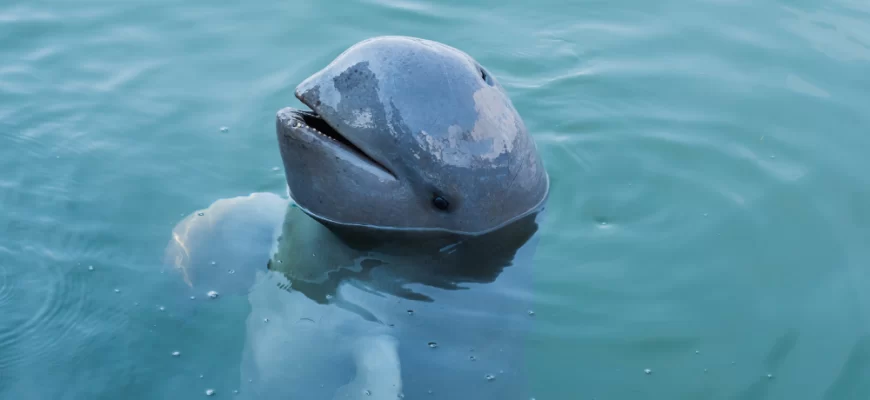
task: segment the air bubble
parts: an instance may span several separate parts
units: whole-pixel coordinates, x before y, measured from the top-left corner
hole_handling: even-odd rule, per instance
[[[218,292],[211,290],[213,291],[209,291],[207,294],[208,297],[213,299],[218,297],[219,296]]]
[[[470,357],[469,355],[469,360],[471,361],[475,361],[478,359],[475,356],[471,355]]]
[[[372,395],[371,391],[366,389],[362,392],[367,396],[371,396]]]
[[[644,370],[644,373],[648,375],[652,373],[652,370],[648,368]]]
[[[195,296],[190,296],[190,298],[189,296],[190,300],[195,300]]]
[[[220,132],[225,133],[229,131],[229,128],[225,126],[220,127]]]
[[[767,378],[769,379],[773,379],[773,375],[771,374],[767,374]]]
[[[486,374],[485,377],[486,380],[491,382],[492,381],[493,381],[497,378],[494,375],[490,374]]]
[[[428,347],[433,348],[437,348],[438,346],[439,345],[435,342],[428,342]]]
[[[164,306],[160,306],[158,307],[159,311],[165,311],[165,307]]]
[[[227,271],[229,272],[227,273],[231,274],[235,274],[235,270],[233,269],[231,269]]]
[[[212,389],[207,389],[205,392],[206,395],[209,396],[213,396],[215,393],[216,392]]]
[[[272,171],[276,172],[280,171],[280,168],[276,166],[277,167],[273,167],[272,170]]]
[[[269,320],[268,318],[264,318],[263,322],[266,323],[270,322],[269,321]]]
[[[116,289],[118,288],[114,289],[115,294],[116,293],[120,293],[120,289]]]
[[[94,271],[94,267],[93,265],[89,265],[88,268],[89,271]]]
[[[414,315],[414,310],[410,309],[407,310],[408,315]]]
[[[204,216],[204,212],[198,212],[197,215],[200,216]]]
[[[212,261],[209,263],[213,266],[217,264],[216,261]]]
[[[180,352],[179,351],[175,351],[171,353],[173,357],[177,357],[180,356]]]
[[[535,315],[535,311],[531,310],[528,310],[527,312],[529,316],[533,316]]]

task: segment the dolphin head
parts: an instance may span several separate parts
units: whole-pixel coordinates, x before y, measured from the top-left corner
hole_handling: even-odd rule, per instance
[[[296,97],[312,110],[282,109],[277,114],[277,134],[290,195],[307,214],[330,227],[374,228],[391,230],[445,232],[455,234],[481,234],[498,228],[540,209],[547,198],[550,183],[534,142],[506,92],[490,72],[466,53],[444,44],[412,37],[386,36],[365,40],[350,47],[324,68],[302,82],[296,89]]]

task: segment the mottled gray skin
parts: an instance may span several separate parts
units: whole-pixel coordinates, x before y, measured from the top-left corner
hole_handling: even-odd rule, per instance
[[[332,226],[371,226],[388,229],[448,232],[462,234],[477,234],[494,229],[540,208],[548,194],[549,180],[534,142],[504,89],[488,71],[466,53],[446,45],[418,38],[387,36],[366,40],[349,48],[326,67],[305,80],[296,88],[296,96],[344,137],[365,153],[366,157],[310,129],[295,109],[284,108],[277,114],[277,132],[288,185],[292,197],[309,215]],[[449,202],[449,210],[443,211],[433,206],[434,196],[441,196]]]

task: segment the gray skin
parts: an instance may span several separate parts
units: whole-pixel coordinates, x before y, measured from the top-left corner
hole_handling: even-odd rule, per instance
[[[166,252],[166,262],[181,271],[185,282],[197,296],[216,289],[225,298],[245,298],[250,306],[241,358],[239,385],[241,398],[395,399],[402,393],[411,398],[427,396],[430,389],[439,398],[528,398],[523,335],[528,330],[532,255],[535,248],[538,219],[548,195],[549,180],[534,143],[508,97],[494,77],[466,53],[439,43],[409,37],[381,37],[359,42],[297,87],[296,96],[315,112],[285,108],[277,113],[277,135],[292,201],[267,193],[221,200],[178,224]],[[436,351],[428,347],[428,341],[440,343]],[[494,383],[484,379],[489,373],[497,377]]]
[[[289,108],[278,111],[277,134],[291,197],[312,217],[339,229],[357,226],[471,235],[493,230],[540,208],[548,195],[549,180],[533,140],[507,94],[494,76],[466,53],[443,44],[418,38],[387,36],[366,40],[349,48],[326,67],[302,82],[296,89],[296,96],[317,115]],[[446,210],[435,207],[436,196],[446,200]]]

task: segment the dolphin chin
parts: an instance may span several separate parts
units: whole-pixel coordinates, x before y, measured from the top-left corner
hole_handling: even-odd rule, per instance
[[[331,228],[372,229],[477,235],[493,230],[541,209],[549,193],[549,178],[527,128],[498,80],[470,55],[444,44],[412,37],[386,36],[361,41],[340,54],[334,61],[299,84],[294,95],[311,110],[284,108],[277,113],[277,135],[290,195],[303,211]]]

